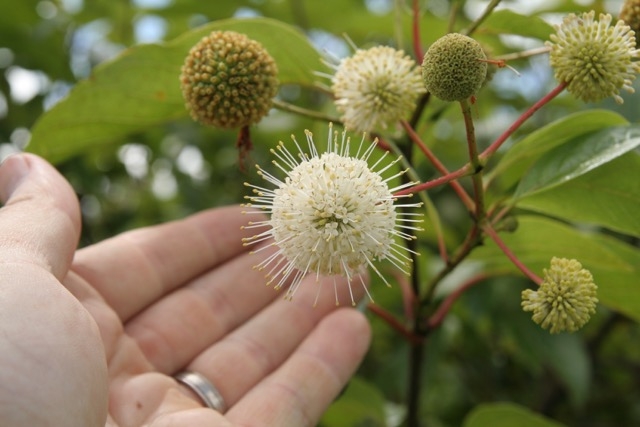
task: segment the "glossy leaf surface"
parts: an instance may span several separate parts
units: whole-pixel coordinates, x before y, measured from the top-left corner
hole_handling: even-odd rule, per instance
[[[45,157],[52,162],[59,162],[98,145],[119,142],[123,137],[187,115],[179,85],[180,68],[190,48],[204,36],[215,30],[229,30],[241,32],[260,42],[275,59],[279,69],[280,84],[312,85],[317,78],[313,72],[325,69],[319,54],[300,32],[285,23],[265,18],[250,19],[234,19],[217,21],[191,31],[168,43],[139,45],[126,50],[112,61],[97,68],[89,79],[79,83],[71,92],[68,97],[42,116],[33,129],[30,150]]]

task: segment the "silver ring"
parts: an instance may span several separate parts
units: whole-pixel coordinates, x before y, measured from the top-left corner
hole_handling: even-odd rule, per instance
[[[183,371],[175,376],[176,380],[190,389],[201,399],[206,406],[220,413],[224,413],[226,410],[226,405],[224,400],[217,388],[207,379],[202,375],[198,373],[189,371]]]

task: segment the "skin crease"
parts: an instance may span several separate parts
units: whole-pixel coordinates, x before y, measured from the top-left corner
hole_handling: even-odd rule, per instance
[[[355,371],[370,343],[370,327],[360,311],[335,306],[332,278],[316,283],[314,276],[307,279],[291,303],[265,284],[264,273],[251,268],[274,249],[270,248],[253,255],[240,241],[254,231],[239,228],[249,220],[237,206],[209,210],[179,221],[132,231],[77,251],[80,222],[78,202],[69,184],[45,161],[31,154],[12,155],[0,166],[0,278],[0,426],[204,426],[313,426]],[[207,408],[190,392],[171,377],[184,368],[201,373],[217,386],[230,409],[223,415]],[[345,281],[338,283],[340,301],[350,301]],[[316,308],[311,308],[319,285],[324,288]],[[364,292],[354,289],[360,298]]]

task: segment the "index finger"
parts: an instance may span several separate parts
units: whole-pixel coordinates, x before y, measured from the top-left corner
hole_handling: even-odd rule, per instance
[[[356,310],[343,308],[334,311],[325,317],[301,344],[297,350],[275,371],[266,377],[237,402],[226,414],[227,418],[239,425],[266,426],[315,426],[323,413],[351,377],[362,360],[368,348],[371,337],[371,331],[365,316]]]
[[[253,230],[241,229],[250,220],[243,214],[240,205],[209,210],[178,221],[128,232],[78,251],[71,269],[89,282],[117,313],[124,322],[164,295],[185,284],[192,279],[248,250],[242,243],[242,238],[255,234]]]

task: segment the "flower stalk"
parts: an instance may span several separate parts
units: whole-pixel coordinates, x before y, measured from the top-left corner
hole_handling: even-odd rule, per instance
[[[491,276],[485,274],[480,274],[471,278],[462,284],[454,291],[450,293],[438,307],[438,309],[427,319],[427,328],[432,329],[439,327],[455,302],[460,297],[471,287],[484,281]]]
[[[542,282],[542,279],[534,273],[517,257],[500,237],[490,224],[485,223],[483,227],[483,232],[491,238],[507,257],[523,274],[539,286]]]
[[[420,0],[412,0],[412,30],[413,44],[414,54],[417,61],[421,61],[424,54],[422,48],[420,37]]]
[[[554,89],[544,96],[530,107],[519,117],[486,149],[479,155],[481,162],[485,163],[506,141],[509,137],[515,133],[515,131],[521,127],[523,123],[536,113],[536,112],[562,92],[566,87],[566,83],[561,83],[554,88]]]
[[[485,216],[484,196],[483,175],[484,164],[479,157],[471,109],[468,100],[461,100],[460,104],[464,120],[467,140],[467,144],[470,163],[473,173],[472,177],[474,192],[475,208],[473,213],[477,222],[482,222]]]
[[[438,158],[427,146],[422,140],[409,123],[403,120],[401,124],[414,144],[416,144],[421,151],[438,171],[444,176],[438,179],[443,179],[445,176],[450,178],[445,179],[443,183],[448,182],[467,208],[471,210],[473,207],[473,202],[472,200],[464,189],[456,180],[460,177],[465,176],[468,168],[465,166],[452,174],[448,170]],[[413,191],[424,191],[441,184],[440,182],[420,188],[414,188]],[[428,182],[433,183],[433,181]]]

